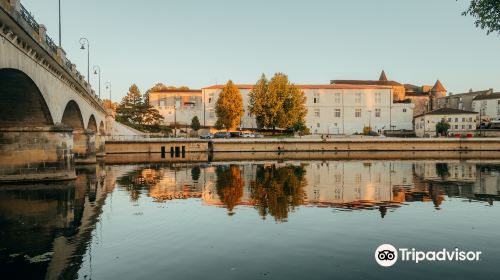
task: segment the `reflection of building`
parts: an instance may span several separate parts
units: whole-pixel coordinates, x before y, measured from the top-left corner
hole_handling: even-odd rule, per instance
[[[476,180],[476,165],[472,163],[462,162],[450,162],[446,163],[434,162],[427,161],[425,162],[420,162],[414,163],[414,169],[415,175],[422,179],[422,180],[439,182],[440,181],[453,182],[474,183]]]
[[[330,84],[328,85],[295,85],[303,91],[306,98],[307,113],[306,118],[306,125],[312,133],[327,134],[345,134],[362,133],[364,127],[370,126],[376,131],[395,129],[412,129],[413,105],[408,103],[394,103],[391,86],[371,85],[358,85]],[[208,126],[214,126],[216,121],[215,104],[219,95],[225,85],[216,85],[202,89],[205,107],[205,113],[201,124]],[[242,118],[242,128],[256,128],[255,118],[248,113],[249,93],[254,85],[238,84],[237,86],[243,98],[243,104],[245,112]]]
[[[477,113],[475,112],[449,108],[442,108],[420,115],[414,117],[415,129],[415,133],[417,137],[427,137],[436,135],[436,125],[443,121],[450,125],[447,133],[452,134],[459,133],[457,134],[474,133],[476,129]]]
[[[307,166],[306,171],[307,180],[309,186],[306,190],[308,204],[331,205],[339,205],[358,201],[377,202],[388,202],[395,201],[393,194],[393,187],[400,186],[411,188],[413,184],[411,174],[411,163],[397,163],[381,161],[353,161],[341,162],[334,161],[332,162],[315,162]]]

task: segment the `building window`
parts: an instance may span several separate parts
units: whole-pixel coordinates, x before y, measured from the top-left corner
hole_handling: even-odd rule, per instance
[[[463,131],[465,129],[465,125],[464,125],[461,126]]]
[[[455,118],[455,122],[458,122],[458,118]]]
[[[314,99],[314,103],[319,103],[319,97],[315,97]]]
[[[361,103],[361,97],[362,99],[361,93],[356,93],[355,96],[355,103],[359,103],[357,104]]]
[[[376,92],[378,93],[375,93],[375,102],[376,104],[380,104],[382,99],[381,97],[381,93],[380,92]]]
[[[355,109],[355,116],[356,118],[360,118],[361,116],[361,109]]]
[[[340,104],[341,102],[341,97],[340,93],[335,93],[335,103]]]
[[[407,111],[406,107],[405,109],[404,107],[403,112],[406,113]]]
[[[209,98],[208,101],[208,103],[211,103],[212,102],[212,98]]]
[[[471,129],[472,129],[472,125],[469,125],[468,128]]]
[[[452,120],[452,118],[448,118],[448,122],[451,122]]]
[[[214,118],[215,116],[215,115],[214,111],[209,111],[209,113],[208,117],[210,118]]]
[[[314,112],[314,116],[316,117],[320,117],[320,110],[319,109],[315,109]]]
[[[469,122],[472,122],[472,117],[470,117],[469,120]]]
[[[379,118],[381,115],[381,109],[380,108],[376,108],[375,111],[375,117]]]
[[[462,122],[465,122],[466,120],[466,118],[462,118]]]
[[[317,127],[319,128],[320,127],[320,123],[317,123]]]
[[[458,129],[458,125],[455,125],[454,128],[457,129]]]
[[[335,116],[336,118],[340,118],[341,116],[341,109],[335,109]]]

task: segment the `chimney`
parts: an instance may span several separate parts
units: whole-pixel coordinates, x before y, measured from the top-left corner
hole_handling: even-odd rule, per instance
[[[473,92],[473,89],[471,87],[469,90],[469,93]]]

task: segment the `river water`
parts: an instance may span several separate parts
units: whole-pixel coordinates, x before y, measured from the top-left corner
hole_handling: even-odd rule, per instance
[[[45,184],[0,185],[0,271],[2,279],[318,279],[395,279],[423,277],[430,279],[500,279],[500,162],[489,160],[433,160],[421,161],[399,160],[298,160],[294,161],[267,161],[117,165],[98,164],[78,168],[76,181]],[[396,247],[428,251],[449,250],[482,251],[478,261],[425,261],[417,263],[399,260],[393,267],[380,267],[375,260],[375,249],[386,242]]]

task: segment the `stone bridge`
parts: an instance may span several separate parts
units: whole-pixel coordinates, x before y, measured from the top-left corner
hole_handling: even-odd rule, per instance
[[[47,36],[45,26],[37,23],[32,15],[21,5],[20,0],[0,0],[0,181],[45,180],[71,179],[75,177],[74,163],[96,163],[96,156],[104,155],[104,138],[113,121],[111,113],[104,108],[103,104],[76,68],[66,57],[64,50],[54,44],[51,38]]]

